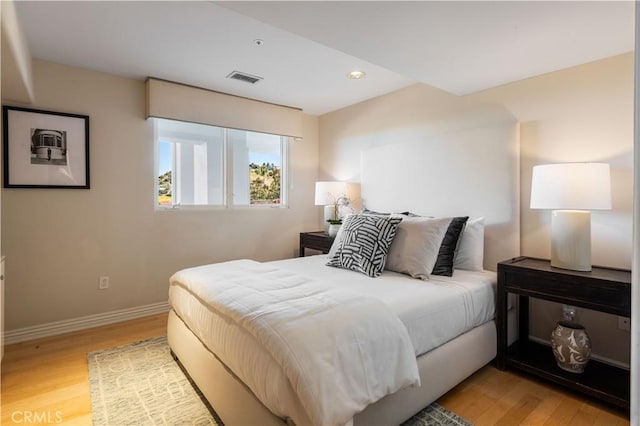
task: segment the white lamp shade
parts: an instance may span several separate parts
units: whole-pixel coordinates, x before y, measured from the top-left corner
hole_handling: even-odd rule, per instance
[[[611,190],[610,167],[607,163],[560,163],[534,166],[532,178],[530,208],[535,209],[576,210],[611,210]]]
[[[315,205],[327,205],[334,204],[340,196],[346,196],[347,192],[347,182],[329,181],[323,181],[321,182],[316,182],[315,193]]]

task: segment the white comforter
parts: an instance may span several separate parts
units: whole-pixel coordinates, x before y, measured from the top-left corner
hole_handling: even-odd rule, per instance
[[[420,384],[414,349],[403,323],[380,300],[343,290],[271,265],[245,260],[240,260],[187,269],[177,272],[171,279],[171,284],[183,286],[219,313],[241,325],[261,343],[281,367],[296,393],[310,420],[317,425],[343,425],[369,404],[404,387]]]

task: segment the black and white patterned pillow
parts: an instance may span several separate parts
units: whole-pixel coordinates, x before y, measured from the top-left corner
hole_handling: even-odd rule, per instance
[[[384,269],[388,252],[397,230],[398,225],[403,219],[399,217],[391,217],[364,215],[352,215],[347,217],[342,227],[342,237],[336,251],[326,265],[360,272],[371,277],[378,277]]]

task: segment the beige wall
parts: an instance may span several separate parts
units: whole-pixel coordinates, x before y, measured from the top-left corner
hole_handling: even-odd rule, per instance
[[[594,264],[630,269],[632,256],[633,161],[633,131],[634,55],[629,53],[498,88],[478,95],[484,101],[502,102],[521,121],[521,245],[521,254],[546,258],[550,257],[550,211],[528,209],[532,167],[537,164],[576,161],[608,162],[611,166],[612,180],[612,211],[592,212],[592,258]],[[617,329],[617,316],[578,309],[577,318],[587,329],[593,341],[593,353],[624,363],[629,364],[630,332]],[[547,339],[561,309],[559,304],[544,302],[533,299],[532,334]]]
[[[154,171],[152,125],[144,119],[145,88],[144,82],[41,61],[34,61],[34,81],[37,103],[28,107],[90,115],[91,190],[23,189],[2,189],[2,246],[7,257],[6,320],[8,330],[164,301],[167,297],[168,277],[178,269],[200,264],[242,258],[269,260],[291,257],[297,254],[299,232],[317,228],[321,211],[314,205],[314,186],[318,171],[318,119],[305,115],[303,141],[292,143],[290,151],[291,177],[290,208],[183,211],[154,211]],[[98,278],[103,275],[111,276],[109,290],[98,290]]]
[[[32,74],[32,61],[30,51],[23,31],[17,16],[13,0],[4,0],[1,21],[1,29],[0,33],[1,45],[1,60],[2,64],[1,81],[3,99],[10,99],[19,102],[33,102],[34,98],[34,94]]]
[[[532,167],[537,164],[574,161],[578,162],[591,161],[610,163],[612,173],[612,211],[592,212],[593,264],[625,268],[631,268],[631,258],[633,142],[633,54],[631,53],[508,85],[476,95],[483,102],[499,102],[511,111],[521,124],[522,254],[549,258],[550,253],[549,236],[550,215],[548,211],[528,209],[529,203]]]
[[[290,209],[195,211],[153,211],[153,147],[150,124],[144,120],[144,82],[38,61],[33,62],[36,103],[30,107],[91,115],[91,191],[2,189],[2,248],[7,256],[7,330],[167,300],[167,277],[178,268],[204,263],[244,257],[265,260],[295,256],[298,232],[318,227],[320,213],[313,203],[313,184],[318,177],[358,180],[360,152],[365,147],[413,141],[437,135],[450,129],[466,129],[514,118],[521,123],[521,254],[548,257],[549,243],[549,213],[528,209],[531,168],[534,164],[565,161],[606,161],[612,165],[613,210],[593,214],[593,263],[628,268],[631,263],[631,239],[633,115],[633,54],[627,54],[459,98],[425,85],[417,85],[319,117],[305,117],[305,139],[291,146],[292,181]],[[579,311],[578,316],[592,335],[595,353],[624,362],[628,360],[629,334],[616,328],[616,317]],[[533,333],[545,337],[560,313],[557,305],[536,306]],[[98,291],[98,276],[111,276],[111,289]],[[318,149],[318,132],[322,143]]]
[[[0,346],[2,349],[2,354],[3,356],[4,344],[4,278],[3,276],[0,280]],[[4,175],[4,171],[3,150],[0,150],[0,175],[3,176]],[[0,221],[0,259],[2,259],[4,255],[1,244],[2,239],[1,236],[1,219]],[[0,23],[2,20],[2,2],[0,2]],[[2,99],[2,84],[0,84],[0,99]],[[1,196],[2,194],[0,190],[0,220],[1,218]],[[0,123],[4,119],[0,116]],[[2,37],[1,30],[0,28],[0,37]],[[1,44],[0,40],[0,49],[2,49]],[[2,73],[0,71],[0,79]],[[0,58],[2,54],[0,51]]]
[[[320,117],[320,178],[358,179],[360,151],[370,146],[429,139],[450,129],[471,128],[512,116],[521,124],[521,187],[521,255],[549,257],[549,212],[529,209],[531,171],[532,165],[551,162],[600,161],[611,163],[612,174],[613,211],[594,212],[592,219],[593,262],[600,265],[631,268],[633,133],[633,54],[630,53],[503,86],[465,97],[457,97],[428,86],[419,84]],[[579,308],[578,317],[592,335],[596,354],[628,363],[629,333],[618,330],[616,316],[592,313]],[[536,305],[533,333],[546,339],[560,315],[560,306],[554,304]]]

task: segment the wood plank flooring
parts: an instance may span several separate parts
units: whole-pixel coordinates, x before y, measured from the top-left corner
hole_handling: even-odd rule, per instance
[[[87,353],[93,351],[121,345],[166,334],[167,314],[162,314],[97,328],[6,346],[1,368],[1,411],[0,424],[4,425],[23,424],[53,424],[92,425],[88,372]]]
[[[1,368],[1,406],[0,425],[48,424],[92,425],[87,362],[87,352],[125,344],[165,334],[167,315],[162,314],[106,326],[7,346]],[[476,425],[591,425],[614,426],[628,424],[628,418],[614,408],[552,386],[545,382],[512,372],[502,372],[491,366],[486,366],[441,398],[438,402]]]

